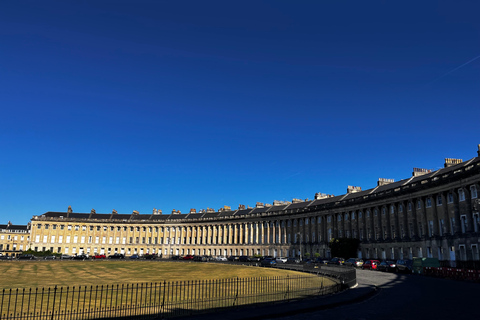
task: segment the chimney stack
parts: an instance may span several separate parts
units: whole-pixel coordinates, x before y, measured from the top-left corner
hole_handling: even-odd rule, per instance
[[[347,192],[348,194],[353,193],[359,192],[362,191],[361,187],[355,186],[347,186]]]
[[[464,161],[462,159],[446,158],[445,157],[445,162],[444,166],[445,168],[448,167],[458,164]]]

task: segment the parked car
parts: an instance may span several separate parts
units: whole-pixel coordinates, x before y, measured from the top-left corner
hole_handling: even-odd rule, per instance
[[[363,259],[357,258],[351,258],[347,260],[346,260],[344,264],[344,265],[349,266],[357,267],[358,268],[362,266],[364,262]]]
[[[412,269],[413,260],[397,260],[396,263],[396,271],[400,273],[413,273],[413,267]]]
[[[129,259],[133,260],[137,260],[141,258],[140,257],[138,254],[134,254],[130,256]]]
[[[378,271],[395,272],[396,270],[396,261],[386,260],[385,260],[376,266]]]
[[[332,265],[343,265],[345,263],[345,259],[343,258],[335,257],[331,259],[327,264]]]
[[[22,254],[17,257],[18,260],[34,260],[37,258],[32,254]]]
[[[222,256],[218,256],[217,258],[216,256],[216,261],[220,261],[225,262],[223,261],[228,261],[226,257]]]
[[[104,254],[95,254],[93,257],[92,255],[92,259],[106,259],[106,255]]]
[[[146,254],[142,257],[145,259],[150,260],[154,260],[158,257],[154,254]]]
[[[239,256],[230,256],[226,259],[228,259],[228,261],[233,261],[231,262],[235,261],[239,261]]]
[[[65,260],[69,260],[73,257],[71,256],[66,254],[62,254],[60,258],[60,259]]]
[[[108,258],[109,259],[123,259],[126,257],[122,254],[118,253],[114,253],[113,255],[109,255]]]
[[[249,257],[247,256],[239,256],[238,261],[243,262],[250,262]]]
[[[287,263],[287,259],[288,260],[286,257],[277,257],[276,260],[277,263]]]
[[[261,266],[266,267],[276,267],[277,263],[275,259],[269,258],[265,259],[261,261]]]
[[[182,256],[182,260],[194,260],[194,256],[192,255],[187,255],[183,257]]]
[[[295,264],[299,264],[300,263],[300,259],[296,258],[292,258],[294,257],[290,258],[287,258],[287,263]]]
[[[250,262],[260,262],[261,260],[261,258],[257,256],[253,256],[248,258]]]
[[[74,255],[72,258],[72,260],[86,260],[90,258],[86,255],[84,254],[80,254],[78,255]]]
[[[329,261],[331,261],[327,258],[323,258],[319,257],[317,258],[315,258],[315,263],[322,264],[328,264]]]
[[[54,260],[58,258],[54,255],[48,255],[50,256],[46,256],[42,259],[47,260]]]
[[[377,265],[381,262],[378,260],[366,260],[362,266],[362,269],[364,270],[366,269],[371,270],[375,270],[377,269]]]
[[[207,262],[207,260],[208,260],[206,256],[202,256],[198,255],[193,257],[195,258],[193,259],[194,261],[203,262]]]
[[[12,257],[10,256],[4,255],[0,255],[0,260],[12,260]]]

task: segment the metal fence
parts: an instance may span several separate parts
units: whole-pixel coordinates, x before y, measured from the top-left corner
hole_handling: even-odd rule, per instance
[[[310,296],[329,294],[340,291],[342,287],[339,281],[330,281],[312,274],[302,274],[293,276],[187,281],[154,283],[93,286],[41,288],[29,289],[4,289],[0,294],[0,319],[19,319],[46,320],[65,319],[72,320],[83,319],[116,318],[145,319],[166,318],[189,315],[217,309],[236,307],[242,305],[268,303],[304,298]]]

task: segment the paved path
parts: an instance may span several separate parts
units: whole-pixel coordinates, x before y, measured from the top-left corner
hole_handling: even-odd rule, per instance
[[[285,320],[318,319],[353,320],[370,319],[380,319],[384,318],[389,320],[404,319],[480,319],[480,284],[410,275],[402,275],[372,271],[366,271],[358,270],[357,275],[358,288],[376,286],[380,288],[377,293],[368,299],[359,303],[349,304],[331,309],[293,315],[280,318]],[[350,289],[353,291],[358,289]]]

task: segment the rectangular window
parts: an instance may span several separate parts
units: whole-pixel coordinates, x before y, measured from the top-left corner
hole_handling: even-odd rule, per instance
[[[120,244],[120,237],[116,237],[115,241],[116,239],[115,243],[117,244]]]
[[[473,220],[474,232],[478,232],[480,219],[479,218],[479,213],[477,212],[475,213],[473,213]]]
[[[81,236],[81,243],[85,243],[85,236]]]
[[[453,194],[452,193],[448,193],[448,198],[447,202],[450,204],[451,203],[453,203]]]
[[[55,235],[51,236],[51,243],[55,243],[55,236],[53,236]]]
[[[122,244],[126,244],[126,237],[123,237],[122,240]]]
[[[78,239],[78,236],[74,236],[74,240],[73,243],[77,243]]]
[[[441,206],[442,204],[442,199],[441,195],[438,195],[437,198],[437,206]]]
[[[89,236],[88,241],[89,244],[93,243],[92,242],[92,236]]]
[[[62,243],[63,241],[63,236],[59,236],[59,240],[58,243]]]
[[[454,234],[455,232],[455,218],[453,217],[452,216],[450,220],[451,234]]]
[[[443,236],[443,234],[446,230],[445,231],[444,219],[440,219],[439,222],[439,235],[442,236]]]
[[[110,236],[109,239],[109,244],[113,244],[113,237]]]
[[[461,232],[464,233],[467,231],[467,222],[466,215],[462,215],[460,216],[461,228]]]
[[[478,246],[475,244],[471,246],[472,252],[472,257],[474,261],[478,261],[479,259],[479,257]]]
[[[102,238],[102,244],[106,244],[106,238],[104,235]]]
[[[426,207],[429,208],[432,206],[432,202],[430,197],[429,196],[426,200]]]
[[[66,239],[66,243],[70,243],[71,237],[72,236],[67,236]]]
[[[67,228],[67,230],[70,230],[68,231],[72,230],[72,226],[70,225],[68,225]]]
[[[82,231],[86,231],[86,226],[82,226]]]
[[[99,244],[99,236],[96,236],[95,239],[95,244]]]
[[[465,201],[465,193],[463,189],[460,189],[458,190],[459,198],[460,203],[461,201]]]
[[[75,231],[78,231],[79,230],[79,226],[77,224],[75,227]]]
[[[431,238],[434,234],[433,225],[433,221],[429,220],[431,221],[428,221],[429,235]]]
[[[47,237],[48,239],[48,237],[46,234],[43,238],[43,243],[47,243],[48,241]]]
[[[472,185],[470,188],[471,194],[471,198],[473,199],[477,198],[477,190],[475,185]]]

